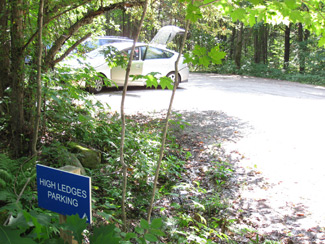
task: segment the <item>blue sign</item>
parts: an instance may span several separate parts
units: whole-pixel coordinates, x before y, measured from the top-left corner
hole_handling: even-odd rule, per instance
[[[71,173],[46,166],[37,164],[36,166],[37,174],[38,205],[41,207],[63,215],[71,215],[78,214],[82,218],[86,218],[88,223],[91,223],[91,178],[84,176]]]

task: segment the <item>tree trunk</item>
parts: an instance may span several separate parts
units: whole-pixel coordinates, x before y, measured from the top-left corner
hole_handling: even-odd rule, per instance
[[[259,24],[257,24],[253,27],[254,29],[253,33],[254,37],[254,61],[256,64],[260,63],[261,57],[260,47],[259,32]]]
[[[11,120],[12,139],[14,146],[15,144],[14,150],[15,148],[14,154],[18,157],[22,155],[25,149],[23,144],[24,126],[24,108],[23,104],[24,94],[24,58],[23,47],[24,43],[23,24],[23,0],[10,0],[11,10],[11,22],[12,20],[11,29],[11,56],[10,85],[12,89],[11,94],[11,106],[10,110]]]
[[[177,87],[180,81],[179,82],[178,77],[176,74],[175,81],[175,82],[172,93],[165,121],[166,121],[162,134],[162,140],[161,144],[160,149],[159,159],[158,159],[155,173],[154,184],[148,209],[147,218],[148,223],[152,222],[151,221],[151,216],[154,204],[155,196],[156,196],[156,192],[160,170],[161,165],[164,154],[165,144],[167,138],[167,134],[169,123],[170,118],[172,110],[173,103]],[[185,31],[180,49],[178,57],[175,63],[175,73],[178,74],[178,67],[180,59],[182,55],[183,49],[184,49],[190,25],[190,21],[188,19],[186,23]]]
[[[302,23],[298,23],[298,37],[297,35],[299,48],[298,52],[299,66],[299,71],[300,73],[304,73],[305,71],[305,59],[308,48],[307,47],[307,42],[309,35],[309,31],[307,30],[306,29],[304,34],[304,32]]]
[[[239,29],[237,33],[237,38],[235,52],[234,57],[235,63],[238,69],[240,69],[241,65],[241,56],[242,52],[243,36],[243,24],[241,21],[239,24]]]
[[[40,0],[39,12],[38,19],[38,29],[39,27],[38,45],[37,50],[38,48],[37,63],[37,76],[36,80],[37,84],[37,97],[36,95],[37,106],[35,116],[35,120],[33,133],[32,142],[32,155],[37,155],[37,148],[38,134],[40,121],[41,113],[41,82],[42,62],[42,41],[43,21],[43,16],[44,0]]]
[[[289,26],[286,26],[285,33],[285,41],[284,45],[285,43],[284,56],[284,63],[283,68],[286,69],[287,69],[289,65],[290,53],[290,36],[291,28],[291,24],[290,22]]]
[[[126,70],[125,80],[123,90],[121,104],[121,116],[122,128],[121,135],[120,156],[120,161],[122,165],[123,171],[122,197],[122,214],[123,226],[124,232],[127,228],[126,217],[126,212],[125,203],[126,199],[127,183],[127,170],[128,166],[126,164],[124,160],[124,154],[125,132],[125,118],[124,107],[127,90],[128,86],[130,71],[132,63],[135,47],[136,43],[138,40],[140,33],[144,20],[147,11],[148,1],[149,0],[146,0],[143,8],[143,12],[136,32],[128,63]]]
[[[10,47],[10,39],[8,33],[8,10],[6,0],[0,0],[0,101],[2,101],[4,96],[4,92],[5,90],[9,85],[9,73],[10,69],[9,66],[10,62],[9,57],[10,57],[9,53]],[[0,113],[5,112],[5,108],[3,103],[0,103]]]
[[[235,51],[235,41],[236,33],[236,29],[234,26],[232,29],[231,39],[230,40],[230,45],[229,56],[232,60],[233,59]]]
[[[268,47],[268,26],[267,24],[263,24],[261,27],[261,35],[260,33],[261,41],[261,52],[262,60],[264,64],[267,64],[268,60],[267,62],[268,56],[267,57]]]

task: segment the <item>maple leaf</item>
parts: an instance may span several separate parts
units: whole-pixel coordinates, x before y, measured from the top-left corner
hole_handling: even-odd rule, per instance
[[[226,55],[226,53],[219,50],[219,49],[218,45],[217,47],[211,49],[211,50],[208,54],[214,64],[221,64],[222,62],[222,58],[223,60]]]
[[[189,4],[187,7],[187,12],[186,19],[190,20],[192,22],[196,22],[198,19],[202,18],[202,14],[199,7],[196,6],[192,4]]]

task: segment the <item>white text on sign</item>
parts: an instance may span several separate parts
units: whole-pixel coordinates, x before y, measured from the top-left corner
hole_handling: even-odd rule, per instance
[[[74,187],[59,183],[49,180],[43,178],[39,178],[39,184],[48,188],[59,191],[60,192],[73,195],[74,197],[70,197],[57,193],[48,190],[47,195],[48,198],[57,201],[76,207],[78,207],[78,202],[77,198],[73,198],[76,197],[83,198],[87,198],[87,192],[84,190]]]

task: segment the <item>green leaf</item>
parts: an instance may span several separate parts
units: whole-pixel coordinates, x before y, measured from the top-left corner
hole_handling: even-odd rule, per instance
[[[105,225],[94,229],[93,234],[94,235],[90,236],[90,243],[93,244],[100,244],[104,243],[117,244],[122,240],[117,234],[117,230],[119,230],[112,224],[106,226]]]
[[[190,20],[191,22],[195,22],[199,19],[202,18],[202,13],[200,12],[200,8],[197,6],[192,5],[194,4],[188,4],[187,9],[186,19]]]
[[[162,231],[158,229],[150,229],[149,231],[150,233],[155,235],[156,236],[166,236],[166,234]]]
[[[294,9],[298,7],[297,3],[296,5],[296,0],[286,0],[284,1],[288,8],[289,7],[290,9]]]
[[[153,219],[150,226],[152,227],[150,228],[159,229],[161,228],[163,223],[161,218],[155,218],[157,219]]]
[[[193,50],[193,54],[197,56],[202,56],[206,55],[207,49],[204,47],[198,46],[200,45],[195,45],[194,49]]]
[[[141,228],[137,226],[136,228],[135,226],[135,231],[140,234],[143,234],[144,233],[144,229]]]
[[[199,59],[199,64],[204,66],[207,67],[208,67],[210,63],[210,58],[208,56],[204,56]]]
[[[145,229],[149,229],[150,227],[149,223],[145,220],[143,219],[141,219],[140,224],[141,228]]]
[[[161,77],[159,81],[159,85],[160,85],[162,89],[168,88],[170,90],[174,89],[173,88],[173,83],[174,83],[172,79],[169,77]]]
[[[289,15],[291,20],[294,22],[303,22],[304,20],[303,16],[302,16],[300,11],[296,10],[295,11],[291,11]]]
[[[36,233],[38,239],[41,239],[44,227],[40,224],[36,218],[37,217],[32,216],[31,214],[24,210],[23,209],[23,214],[27,222],[31,220],[32,220],[32,222],[35,228],[33,230],[34,233]]]
[[[24,238],[20,237],[21,231],[17,230],[12,230],[11,228],[4,226],[0,226],[0,236],[1,244],[37,244],[32,239]]]
[[[321,37],[318,43],[319,48],[320,47],[325,46],[325,34],[323,34],[323,37]]]
[[[257,11],[253,10],[252,10],[249,15],[249,17],[248,21],[250,26],[254,26],[256,23],[256,17]]]
[[[238,8],[234,10],[230,15],[232,19],[234,22],[238,20],[242,21],[243,20],[246,18],[247,14],[245,9],[241,8]]]
[[[65,224],[64,225],[64,229],[69,230],[73,232],[74,239],[81,243],[83,239],[82,233],[86,228],[87,226],[86,219],[81,219],[77,213],[76,215],[72,215],[67,217],[67,220]]]
[[[222,59],[224,59],[226,55],[226,53],[224,52],[219,51],[219,47],[218,46],[216,47],[211,49],[211,50],[208,55],[209,55],[209,57],[213,60],[211,61],[215,64],[220,64],[222,63]]]
[[[147,234],[145,234],[144,237],[147,241],[154,242],[158,241],[158,238],[156,236],[149,233]]]
[[[144,77],[146,77],[146,83],[147,87],[152,87],[153,85],[156,89],[158,86],[158,82],[156,77],[155,77],[151,74],[148,75]]]
[[[138,236],[134,233],[127,233],[125,237],[125,241],[126,239],[127,241],[133,238],[136,238]]]

